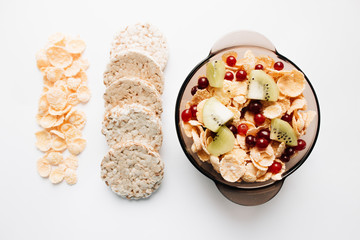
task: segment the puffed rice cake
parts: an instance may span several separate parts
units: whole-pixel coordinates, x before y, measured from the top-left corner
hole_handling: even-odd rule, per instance
[[[162,144],[163,137],[162,132],[161,124],[160,120],[150,109],[139,104],[134,103],[129,105],[125,105],[122,107],[117,106],[108,111],[105,115],[103,123],[102,132],[105,136],[108,144],[110,147],[118,143],[123,142],[130,141],[134,141],[146,144],[152,146],[155,150],[159,150]]]
[[[163,73],[160,67],[152,58],[145,54],[138,51],[130,50],[126,51],[123,51],[116,54],[110,60],[109,64],[108,64],[104,74],[104,82],[105,86],[109,86],[115,81],[119,79],[124,77],[129,78],[135,77],[153,84],[160,94],[164,93],[163,92],[163,88],[164,84],[163,79]]]
[[[168,48],[166,39],[162,33],[154,26],[147,23],[144,24],[138,23],[133,25],[128,26],[118,32],[114,37],[110,53],[111,58],[115,56],[117,52],[119,52],[132,49],[144,52],[152,57],[160,66],[163,71],[167,63],[168,57]]]
[[[122,78],[112,83],[108,88],[107,86],[104,96],[106,110],[110,110],[112,108],[116,106],[122,106],[126,104],[138,103],[149,108],[154,111],[157,116],[161,116],[163,110],[161,97],[160,95],[153,85],[141,80],[137,78]]]
[[[101,178],[105,181],[106,185],[110,186],[111,190],[118,195],[130,199],[139,199],[148,197],[159,188],[164,174],[164,165],[159,155],[151,146],[135,142],[129,141],[129,142],[118,144],[112,147],[104,157],[101,164]]]

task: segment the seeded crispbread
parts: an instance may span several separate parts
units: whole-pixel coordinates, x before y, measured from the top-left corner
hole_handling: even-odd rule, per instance
[[[101,177],[114,193],[120,196],[130,199],[140,199],[149,197],[152,193],[158,189],[163,178],[164,170],[164,165],[158,153],[149,146],[147,145],[130,141],[129,142],[118,144],[112,147],[104,157],[101,164]]]
[[[155,150],[159,150],[161,146],[163,138],[160,120],[150,109],[139,104],[134,103],[129,105],[125,105],[122,107],[117,106],[108,111],[105,115],[103,123],[102,132],[105,136],[108,144],[110,147],[118,143],[129,141],[134,141],[146,144],[152,146]]]
[[[142,80],[147,81],[155,86],[161,95],[163,92],[163,86],[164,84],[163,79],[163,75],[162,71],[160,67],[152,58],[145,54],[138,51],[132,50],[118,52],[110,61],[104,74],[104,82],[105,86],[108,86],[115,81],[121,78],[125,77],[129,78],[136,77]]]
[[[160,66],[163,71],[167,63],[168,57],[168,48],[166,39],[162,33],[154,26],[147,23],[144,24],[138,23],[137,24],[131,25],[119,31],[114,37],[110,53],[111,58],[115,56],[119,52],[132,49],[137,50],[144,52],[152,57]]]
[[[112,83],[109,87],[107,87],[105,92],[104,97],[106,108],[108,110],[118,105],[121,107],[126,104],[138,103],[151,109],[151,111],[154,111],[157,116],[160,116],[163,110],[162,107],[162,101],[160,95],[153,85],[150,84],[137,78],[122,78]]]

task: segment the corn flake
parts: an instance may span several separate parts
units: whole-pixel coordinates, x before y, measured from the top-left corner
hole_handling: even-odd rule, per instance
[[[51,151],[46,154],[44,158],[52,165],[55,166],[59,165],[63,160],[63,156],[61,152]]]
[[[256,57],[256,64],[260,64],[265,68],[271,68],[273,67],[275,62],[271,57],[264,55]]]
[[[51,171],[51,166],[47,160],[43,158],[40,158],[37,162],[37,170],[40,176],[44,178],[46,178],[50,175]]]
[[[303,74],[297,70],[293,69],[290,75],[285,75],[279,78],[277,82],[278,87],[280,92],[285,95],[291,97],[296,97],[300,95],[303,91],[305,87],[305,79]]]
[[[77,169],[78,165],[78,159],[77,157],[73,155],[69,155],[69,156],[65,158],[64,163],[64,165],[68,168],[75,169],[73,170]]]
[[[68,78],[67,83],[67,88],[72,91],[77,91],[77,90],[79,87],[81,83],[81,79],[79,78]]]
[[[91,96],[90,90],[89,90],[87,86],[83,85],[81,86],[77,89],[77,95],[80,102],[88,102]]]
[[[57,46],[52,46],[46,50],[46,55],[49,61],[53,66],[61,68],[65,68],[69,66],[72,62],[72,57],[69,52],[64,49],[64,48]]]
[[[49,43],[54,44],[52,45],[64,46],[64,41],[65,43],[66,38],[65,34],[58,32],[59,33],[55,33],[51,35],[48,39]]]
[[[85,124],[86,124],[86,120],[85,113],[79,110],[72,110],[66,115],[65,120],[66,120],[71,124],[73,124],[76,128],[80,129],[84,128]],[[202,124],[198,123],[199,126]]]
[[[85,42],[83,40],[79,39],[75,39],[68,41],[68,43],[66,44],[66,48],[69,53],[75,54],[79,54],[83,52],[85,50],[86,46]]]
[[[45,114],[45,115],[41,117],[39,124],[42,127],[46,129],[50,128],[56,125],[56,124],[58,120],[59,119],[55,116],[49,114]]]
[[[54,87],[49,89],[46,94],[48,103],[49,103],[52,108],[56,110],[61,110],[65,108],[67,101],[67,97],[65,92],[58,88]]]
[[[276,102],[273,102],[272,104],[266,107],[263,111],[263,115],[267,118],[272,119],[280,117],[282,114],[282,109],[281,105]]]
[[[52,148],[55,152],[56,151],[60,152],[66,150],[66,148],[67,148],[65,139],[60,137],[57,135],[53,135],[52,138]]]
[[[64,170],[61,168],[55,168],[55,169],[51,171],[49,178],[49,179],[53,184],[57,184],[63,181],[65,174]]]
[[[46,52],[44,49],[39,50],[36,54],[36,60],[38,69],[42,71],[46,69],[46,68],[50,66],[50,64],[47,57]]]
[[[66,69],[64,74],[65,74],[66,77],[70,77],[74,76],[78,74],[81,68],[80,67],[80,63],[77,61],[73,61],[72,65]]]
[[[46,71],[46,79],[51,82],[54,83],[59,80],[61,80],[64,76],[64,70],[62,68],[54,67],[48,67]]]
[[[65,172],[65,176],[64,178],[67,184],[68,183],[70,185],[76,184],[77,182],[77,175],[75,170],[70,168],[68,168],[68,170],[67,168]]]
[[[67,146],[70,153],[74,155],[78,155],[79,154],[85,149],[86,145],[86,140],[82,138],[72,138],[67,141]]]
[[[60,130],[65,136],[66,139],[70,139],[77,138],[82,136],[81,131],[73,125],[69,123],[64,123],[66,124],[61,125]]]
[[[49,150],[51,147],[51,135],[48,131],[44,130],[43,130],[35,133],[36,139],[37,139],[36,143],[36,147],[41,151],[45,152]]]
[[[231,182],[235,182],[243,176],[246,170],[244,161],[239,161],[239,159],[233,157],[233,155],[225,155],[222,159],[220,163],[220,173],[221,175],[226,181]]]

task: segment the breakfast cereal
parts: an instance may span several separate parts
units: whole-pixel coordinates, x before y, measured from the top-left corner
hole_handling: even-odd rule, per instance
[[[193,140],[191,149],[202,161],[207,162],[228,182],[264,182],[271,179],[279,181],[286,170],[286,163],[300,151],[306,147],[306,142],[300,138],[306,134],[306,130],[316,115],[315,111],[307,110],[307,102],[303,94],[306,81],[304,75],[296,69],[288,70],[283,70],[284,66],[282,62],[277,62],[269,56],[256,56],[250,51],[246,51],[243,58],[239,58],[237,52],[229,51],[222,55],[221,59],[206,63],[206,75],[198,76],[198,85],[191,90],[192,97],[185,105],[185,109],[181,114],[181,126],[186,136]]]

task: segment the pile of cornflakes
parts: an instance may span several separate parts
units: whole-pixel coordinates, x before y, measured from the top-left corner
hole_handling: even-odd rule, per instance
[[[226,72],[232,73],[233,79],[228,80],[224,80],[222,88],[214,88],[209,85],[204,89],[197,89],[191,100],[185,105],[186,109],[190,109],[193,105],[197,107],[196,117],[188,121],[182,121],[182,126],[187,137],[192,138],[193,142],[191,150],[198,155],[199,159],[212,165],[214,169],[228,182],[264,182],[271,179],[276,180],[280,180],[286,169],[286,164],[280,159],[287,147],[285,143],[272,140],[266,148],[250,147],[246,144],[245,137],[251,135],[255,136],[261,129],[270,129],[271,119],[281,118],[286,114],[293,116],[290,123],[298,138],[306,134],[306,130],[316,115],[315,111],[307,111],[307,102],[303,94],[306,82],[303,74],[299,71],[295,69],[290,71],[284,70],[274,70],[275,60],[268,56],[256,56],[250,51],[245,52],[244,57],[239,59],[236,52],[231,51],[224,54],[222,57],[226,67]],[[215,97],[234,114],[231,124],[237,128],[241,124],[246,124],[248,129],[245,135],[240,134],[236,134],[235,139],[235,144],[232,150],[218,157],[210,154],[207,148],[214,138],[214,133],[205,127],[202,117],[203,117],[202,111],[205,103],[210,97]],[[261,113],[267,118],[262,124],[257,125],[254,119],[254,113],[246,110],[251,100],[247,98],[249,80],[238,81],[235,76],[237,72],[241,70],[246,72],[248,77],[251,71],[257,68],[255,66],[261,66],[263,71],[272,77],[276,83],[279,90],[279,96],[277,101],[261,101],[262,107]],[[276,162],[281,165],[278,172],[275,174],[268,169]],[[236,58],[236,64],[233,66],[229,66],[226,61],[229,56]],[[296,152],[291,156],[293,157],[298,153]]]
[[[62,182],[64,178],[68,184],[72,185],[77,182],[77,175],[76,170],[78,166],[78,159],[76,156],[84,150],[86,145],[86,141],[82,136],[82,130],[86,123],[86,118],[84,112],[75,108],[76,104],[88,102],[91,95],[87,83],[87,76],[85,72],[88,68],[89,64],[87,60],[81,57],[86,47],[85,42],[79,38],[72,38],[61,33],[57,33],[49,37],[48,42],[45,48],[40,50],[36,55],[37,66],[42,73],[44,86],[39,102],[38,114],[36,115],[37,123],[44,129],[35,133],[36,139],[36,147],[46,154],[37,161],[37,169],[40,176],[45,178],[49,177],[50,181],[55,184]],[[64,157],[63,153],[67,149],[70,154]]]

